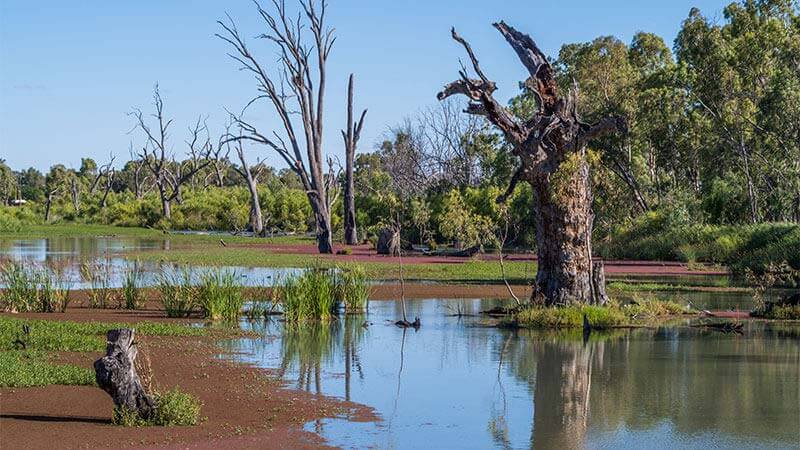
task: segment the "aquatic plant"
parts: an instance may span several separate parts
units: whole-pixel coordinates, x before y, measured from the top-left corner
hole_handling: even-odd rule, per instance
[[[336,301],[345,307],[345,311],[350,312],[362,312],[367,311],[370,288],[366,273],[362,266],[355,265],[351,266],[340,267],[334,274],[335,280],[335,285]]]
[[[682,306],[676,302],[643,298],[639,298],[627,304],[621,305],[613,300],[604,306],[588,305],[578,305],[562,307],[528,307],[519,311],[505,324],[529,328],[555,329],[562,328],[577,328],[583,326],[583,317],[585,316],[593,328],[599,329],[630,325],[642,320],[685,314],[692,312],[686,307]]]
[[[0,279],[6,287],[0,294],[0,305],[4,311],[13,312],[48,312],[65,311],[70,301],[69,283],[58,273],[45,268],[27,267],[19,263],[12,262],[4,265],[0,270]]]
[[[202,275],[200,284],[198,288],[198,303],[202,309],[204,317],[214,320],[235,321],[237,320],[244,304],[244,298],[242,292],[242,286],[238,283],[236,273],[228,271],[209,271]]]
[[[122,297],[124,301],[124,309],[134,310],[141,307],[142,299],[142,293],[139,279],[141,275],[137,261],[134,266],[126,271],[122,287]]]
[[[90,284],[89,297],[91,308],[106,308],[110,306],[114,297],[115,293],[111,286],[111,275],[112,269],[110,260],[91,262],[85,259],[81,264],[79,271],[82,280]]]
[[[197,290],[191,283],[192,275],[190,270],[186,269],[173,274],[159,274],[157,288],[160,293],[162,304],[166,312],[167,317],[174,318],[188,317],[194,309]]]
[[[316,267],[311,267],[298,276],[290,276],[277,281],[274,290],[278,299],[282,304],[285,317],[287,321],[313,320],[328,320],[336,314],[338,305],[336,301],[334,280],[329,270]]]

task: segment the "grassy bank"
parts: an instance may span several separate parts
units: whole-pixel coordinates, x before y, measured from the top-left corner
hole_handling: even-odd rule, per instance
[[[503,325],[524,328],[549,329],[574,328],[581,328],[584,324],[584,315],[593,329],[605,329],[643,325],[657,321],[661,322],[666,319],[692,313],[689,309],[674,302],[643,299],[632,303],[622,305],[612,302],[606,306],[583,305],[556,308],[538,307],[525,308],[517,312],[509,319],[505,321]]]
[[[65,364],[54,363],[52,359],[56,352],[89,352],[102,353],[106,348],[105,334],[109,329],[128,327],[135,328],[140,336],[200,336],[208,334],[209,330],[191,327],[185,324],[177,324],[142,322],[134,325],[118,323],[79,322],[43,320],[32,320],[0,316],[0,387],[26,387],[58,384],[65,385],[94,385],[94,371],[88,368]]]

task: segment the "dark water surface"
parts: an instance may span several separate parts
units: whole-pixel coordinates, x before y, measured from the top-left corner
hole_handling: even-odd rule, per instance
[[[321,434],[333,444],[346,447],[407,448],[716,448],[800,448],[800,326],[748,322],[744,335],[729,335],[684,327],[593,334],[586,343],[579,334],[503,330],[486,326],[480,318],[447,316],[456,312],[475,313],[496,303],[484,300],[428,300],[407,302],[410,315],[423,318],[420,331],[398,329],[387,322],[401,317],[398,302],[371,302],[369,316],[351,316],[328,325],[290,326],[275,320],[264,323],[245,322],[243,326],[263,333],[263,338],[229,343],[242,360],[269,368],[279,368],[291,387],[359,402],[374,407],[383,419],[378,423],[353,423],[340,419],[311,422],[306,427]]]

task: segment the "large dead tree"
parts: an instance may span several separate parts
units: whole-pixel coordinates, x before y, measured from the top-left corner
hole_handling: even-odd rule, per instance
[[[354,179],[354,167],[355,153],[367,110],[363,110],[358,120],[354,122],[353,106],[354,77],[352,73],[349,78],[347,99],[347,129],[342,131],[342,135],[344,140],[346,160],[345,168],[344,207],[345,243],[348,245],[356,245],[358,242],[357,234],[355,200]]]
[[[452,30],[452,37],[465,48],[478,79],[470,78],[466,69],[460,70],[460,79],[449,84],[437,96],[441,100],[456,94],[465,95],[470,101],[465,112],[483,116],[499,129],[521,162],[505,194],[497,200],[503,201],[512,193],[518,181],[526,181],[531,185],[533,193],[533,212],[535,216],[538,265],[533,301],[550,305],[602,302],[604,286],[593,285],[593,272],[603,266],[593,267],[591,240],[593,224],[592,197],[586,148],[588,142],[606,133],[628,131],[625,120],[617,117],[604,119],[593,125],[582,122],[578,114],[578,93],[576,85],[565,97],[560,96],[553,69],[543,53],[531,38],[503,22],[493,24],[514,50],[530,75],[523,85],[536,99],[538,109],[531,119],[525,120],[516,117],[492,96],[497,84],[486,77],[469,43]]]
[[[333,31],[325,25],[326,4],[324,0],[319,4],[314,0],[300,0],[302,12],[291,18],[283,0],[273,0],[274,14],[265,10],[256,2],[258,12],[266,26],[266,32],[258,37],[271,41],[275,45],[278,55],[278,68],[271,74],[250,51],[232,19],[228,15],[228,22],[217,21],[224,31],[216,35],[231,45],[234,51],[228,55],[255,77],[259,94],[249,102],[245,109],[259,100],[267,100],[276,113],[282,125],[284,133],[263,133],[244,119],[244,111],[233,118],[243,133],[242,138],[263,144],[275,151],[300,178],[315,216],[318,249],[320,253],[332,253],[331,206],[328,202],[326,179],[324,171],[323,134],[323,118],[327,60],[335,40]],[[298,117],[300,122],[299,127],[295,122]]]
[[[156,123],[155,130],[149,125],[142,111],[135,108],[131,114],[135,117],[137,122],[136,127],[142,130],[146,137],[146,142],[138,156],[145,163],[152,175],[153,181],[158,191],[162,206],[162,213],[165,219],[171,219],[171,201],[180,200],[181,192],[181,186],[188,181],[198,172],[206,167],[210,162],[209,156],[211,151],[210,138],[200,145],[199,135],[207,128],[198,120],[194,128],[190,128],[191,138],[187,141],[190,155],[197,155],[198,163],[189,168],[184,168],[174,161],[167,146],[169,128],[173,120],[165,117],[164,110],[164,104],[156,83],[153,96],[155,111],[152,115]]]

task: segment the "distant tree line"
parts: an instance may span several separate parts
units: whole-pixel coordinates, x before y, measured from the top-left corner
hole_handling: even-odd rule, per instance
[[[608,116],[627,117],[629,133],[592,138],[588,148],[595,217],[594,233],[600,250],[613,240],[641,229],[650,233],[690,226],[738,226],[771,222],[800,223],[800,10],[793,0],[744,0],[725,7],[721,23],[714,23],[694,8],[684,21],[672,48],[655,34],[640,32],[628,44],[608,35],[592,41],[565,45],[551,62],[562,93],[577,83],[579,111],[587,124]],[[286,99],[320,99],[319,84],[302,81],[322,68],[328,55],[300,51],[300,60],[293,59],[293,34],[274,20],[286,12],[259,10],[270,32],[285,36],[276,43],[283,59],[276,70],[301,73],[303,80],[292,79],[287,87],[296,91],[289,97],[257,62],[232,22],[224,22],[221,36],[234,46],[232,54],[256,77],[258,91],[275,111],[300,111],[300,124],[279,136],[247,123],[243,114],[234,114],[224,132],[212,137],[201,119],[189,128],[180,158],[167,151],[181,140],[165,146],[162,138],[169,139],[170,120],[159,111],[160,96],[156,90],[154,117],[134,111],[132,117],[139,130],[128,161],[83,159],[77,170],[56,164],[45,175],[33,168],[15,171],[0,162],[0,195],[6,202],[17,197],[31,201],[27,208],[38,222],[62,220],[173,228],[314,232],[319,236],[329,224],[331,236],[344,237],[345,175],[321,149],[321,105],[285,106]],[[361,151],[352,158],[354,216],[363,238],[375,234],[382,226],[399,226],[406,244],[495,246],[500,239],[507,245],[530,248],[534,245],[530,187],[521,184],[502,205],[497,202],[519,169],[517,159],[509,155],[507,140],[481,118],[461,113],[466,104],[451,99],[418,112],[389,130],[370,152]],[[290,168],[278,170],[258,161],[250,164],[236,151],[242,141],[258,142],[282,156]],[[327,49],[331,43],[319,10],[303,9],[307,33]],[[536,93],[525,87],[507,106],[520,119],[532,118],[536,111]],[[344,136],[343,149],[360,127],[356,114]],[[262,216],[254,220],[255,204]]]

